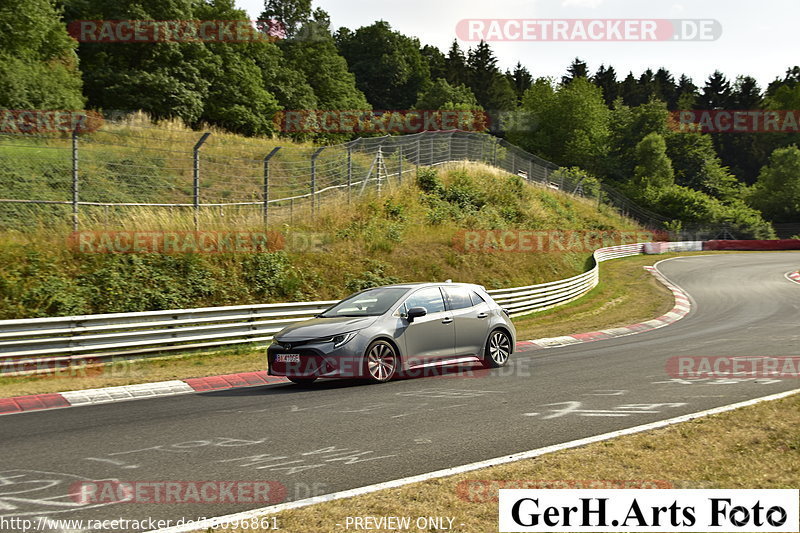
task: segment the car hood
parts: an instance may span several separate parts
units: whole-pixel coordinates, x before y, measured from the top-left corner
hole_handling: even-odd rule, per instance
[[[280,331],[275,337],[279,341],[293,341],[315,339],[349,332],[365,328],[373,324],[379,317],[371,316],[366,317],[348,317],[316,318],[298,323],[287,327]]]

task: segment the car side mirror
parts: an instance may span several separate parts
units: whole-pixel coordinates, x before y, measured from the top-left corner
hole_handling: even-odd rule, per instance
[[[406,317],[409,322],[413,322],[414,319],[420,317],[427,315],[427,310],[423,307],[413,307],[408,310]]]

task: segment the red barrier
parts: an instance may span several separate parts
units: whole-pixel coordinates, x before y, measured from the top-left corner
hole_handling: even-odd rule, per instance
[[[703,250],[752,250],[756,251],[765,250],[800,250],[800,239],[783,239],[779,240],[717,240],[705,241],[703,244]]]

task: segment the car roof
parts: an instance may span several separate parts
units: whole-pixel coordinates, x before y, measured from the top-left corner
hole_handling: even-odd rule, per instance
[[[476,284],[455,282],[407,282],[409,283],[404,283],[380,286],[372,288],[405,288],[409,289],[426,287],[430,286],[433,287],[452,286],[472,288],[472,289],[477,288],[482,290],[486,290],[481,286]]]

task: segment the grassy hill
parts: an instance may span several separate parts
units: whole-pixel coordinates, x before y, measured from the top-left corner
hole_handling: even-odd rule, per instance
[[[580,273],[587,267],[591,255],[586,251],[550,253],[461,252],[456,245],[461,231],[478,229],[637,230],[637,226],[606,206],[559,192],[530,185],[522,179],[484,165],[463,163],[434,170],[421,170],[419,179],[385,187],[380,196],[373,190],[348,202],[346,196],[330,197],[313,218],[307,210],[272,219],[269,229],[288,238],[285,249],[264,253],[84,253],[68,244],[68,228],[36,231],[5,231],[0,238],[0,318],[9,318],[148,310],[313,299],[335,299],[366,286],[401,281],[445,280],[477,282],[495,288],[551,281]],[[153,231],[193,230],[191,213],[142,210],[132,211],[114,229]],[[264,231],[260,217],[218,217],[210,230]],[[314,246],[296,245],[297,238]]]

